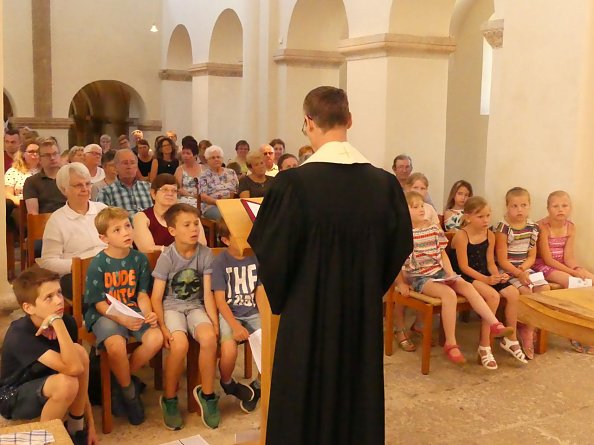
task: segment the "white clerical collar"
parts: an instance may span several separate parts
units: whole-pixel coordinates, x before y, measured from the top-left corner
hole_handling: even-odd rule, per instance
[[[371,163],[360,152],[347,142],[332,141],[323,145],[301,165],[316,162],[344,164]]]

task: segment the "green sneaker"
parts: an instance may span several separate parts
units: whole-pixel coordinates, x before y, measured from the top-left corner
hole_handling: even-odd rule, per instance
[[[183,419],[179,410],[178,401],[177,397],[170,399],[166,399],[161,395],[159,401],[162,412],[164,424],[167,429],[172,430],[181,430],[183,427]]]
[[[218,405],[219,397],[215,395],[215,398],[211,400],[207,400],[203,398],[202,388],[200,384],[194,388],[193,393],[194,398],[200,406],[202,420],[205,426],[209,428],[214,429],[218,427],[220,422],[220,413]]]

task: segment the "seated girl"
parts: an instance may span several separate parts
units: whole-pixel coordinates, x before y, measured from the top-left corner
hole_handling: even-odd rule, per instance
[[[417,172],[411,174],[407,179],[405,185],[405,192],[414,191],[418,193],[422,196],[425,201],[428,193],[428,189],[429,185],[427,177],[422,173]],[[425,203],[424,208],[425,219],[435,225],[440,226],[439,218],[435,209],[432,205]]]
[[[454,183],[450,191],[446,204],[444,215],[444,227],[447,232],[454,232],[460,229],[464,214],[464,206],[468,198],[473,196],[473,192],[471,184],[464,180],[459,180]]]

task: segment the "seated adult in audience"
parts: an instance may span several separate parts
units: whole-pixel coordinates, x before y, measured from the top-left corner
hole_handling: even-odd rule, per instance
[[[23,188],[23,195],[27,209],[28,214],[51,213],[62,207],[67,201],[56,185],[55,177],[60,167],[60,155],[57,143],[53,138],[41,139],[39,146],[39,153],[41,169],[39,172],[26,179]]]
[[[15,205],[19,205],[20,200],[23,198],[23,190],[24,184],[27,178],[38,172],[39,162],[39,146],[35,143],[30,143],[24,152],[18,151],[15,155],[13,159],[12,167],[8,169],[5,175],[5,190],[6,198],[11,200]]]
[[[299,164],[301,164],[311,156],[314,152],[312,147],[308,145],[304,145],[306,146],[303,146],[299,149],[298,154]]]
[[[117,176],[117,172],[115,166],[115,161],[114,159],[116,154],[116,150],[109,150],[108,152],[104,153],[101,159],[102,168],[105,174],[104,178],[100,181],[92,185],[91,196],[92,201],[96,201],[99,191],[103,188],[111,184],[115,181]]]
[[[10,129],[5,131],[4,138],[4,171],[6,172],[12,165],[13,159],[17,152],[21,150],[21,139],[19,131],[15,129]]]
[[[234,198],[237,193],[238,187],[238,179],[236,174],[233,170],[222,167],[224,156],[223,150],[218,146],[211,146],[206,149],[205,154],[208,168],[203,172],[199,178],[199,191],[201,199],[201,207],[202,215],[209,219],[217,220],[221,218],[220,213],[216,205],[217,200],[222,199]]]
[[[156,155],[152,162],[149,176],[149,180],[152,182],[158,174],[168,173],[169,174],[174,175],[179,165],[176,152],[176,147],[173,141],[167,137],[163,137],[156,143]]]
[[[111,138],[108,134],[104,134],[100,136],[99,144],[101,147],[104,153],[112,149],[111,144]]]
[[[207,162],[206,163],[205,151],[208,147],[212,146],[212,143],[208,140],[201,140],[198,144],[199,152],[198,156],[199,160],[202,165],[206,166]]]
[[[150,193],[150,183],[137,179],[137,156],[129,149],[122,149],[117,152],[114,159],[117,175],[117,179],[111,184],[101,189],[98,194],[97,200],[104,203],[109,206],[122,208],[128,211],[131,218],[138,212],[143,210],[152,206],[152,201]]]
[[[153,161],[153,157],[150,151],[150,147],[148,141],[144,139],[142,139],[137,142],[138,154],[138,178],[141,180],[148,181]]]
[[[198,179],[204,169],[197,159],[198,153],[198,143],[193,139],[183,139],[182,144],[181,159],[182,163],[177,169],[175,173],[175,177],[177,181],[179,193],[179,202],[186,203],[195,207],[197,206],[198,188]]]
[[[118,137],[118,150],[126,149],[130,149],[131,148],[129,139],[128,138],[126,135],[123,134]]]
[[[100,166],[103,152],[101,147],[97,144],[90,144],[84,147],[84,164],[88,169],[91,176],[91,183],[93,184],[97,183],[101,181],[105,178],[105,174],[104,170]]]
[[[239,198],[263,197],[266,192],[269,188],[274,179],[273,177],[266,175],[266,168],[264,156],[258,151],[250,151],[248,154],[246,159],[250,172],[251,173],[239,180]]]
[[[258,150],[264,155],[265,163],[267,170],[266,174],[273,177],[277,175],[279,170],[277,165],[274,162],[274,150],[272,146],[268,144],[263,144]]]
[[[142,131],[138,129],[137,129],[132,132],[132,140],[134,144],[131,149],[137,156],[138,154],[138,142],[142,139],[144,139],[144,135]]]
[[[166,132],[166,136],[170,138],[176,144],[177,144],[178,138],[177,134],[175,130],[169,130],[167,131]]]
[[[235,148],[236,156],[233,160],[229,160],[229,163],[234,162],[240,165],[241,174],[248,174],[248,169],[246,161],[246,157],[249,151],[250,151],[250,147],[248,142],[244,140],[239,140],[236,144]]]
[[[134,217],[133,223],[134,229],[134,240],[138,250],[144,253],[147,253],[160,250],[161,251],[175,240],[168,230],[166,222],[163,216],[170,207],[177,203],[178,184],[176,178],[169,174],[159,174],[151,184],[151,195],[154,200],[154,206],[137,213]],[[198,234],[198,242],[206,246],[206,239],[203,228],[200,223]]]
[[[57,173],[56,182],[58,188],[66,198],[66,204],[52,214],[47,222],[43,236],[43,243],[41,257],[36,260],[40,266],[60,274],[61,278],[62,291],[67,298],[72,296],[71,268],[73,257],[87,258],[93,257],[107,246],[100,239],[94,223],[95,216],[107,205],[102,203],[90,201],[91,181],[90,173],[83,163],[75,162],[62,166]]]
[[[269,145],[273,147],[274,151],[274,162],[277,166],[279,161],[279,160],[282,155],[285,154],[285,144],[283,140],[278,138],[274,138],[276,139],[271,140],[269,144]]]
[[[412,173],[413,169],[412,158],[406,154],[399,154],[394,158],[392,169],[403,190],[405,189],[407,180]],[[435,207],[428,192],[424,196],[424,202],[429,204],[435,208]]]
[[[84,163],[85,159],[84,151],[84,147],[80,146],[72,146],[68,152],[68,161],[69,163],[73,162],[77,162]]]
[[[299,166],[299,162],[297,158],[293,155],[289,153],[285,153],[279,158],[278,163],[279,171],[287,170],[288,169],[295,168]]]

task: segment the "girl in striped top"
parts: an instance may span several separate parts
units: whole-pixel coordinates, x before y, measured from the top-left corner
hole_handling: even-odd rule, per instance
[[[413,251],[405,263],[401,272],[398,276],[396,282],[399,292],[405,296],[409,296],[411,288],[415,291],[442,300],[441,314],[446,340],[444,347],[444,351],[450,361],[456,364],[462,364],[466,362],[457,343],[455,335],[457,294],[465,296],[473,308],[490,326],[490,331],[496,338],[513,334],[514,329],[503,325],[497,319],[484,300],[472,285],[455,274],[445,251],[447,240],[439,227],[425,220],[425,214],[423,196],[416,192],[408,192],[406,196],[413,228]],[[396,325],[403,326],[403,308],[396,306]]]
[[[530,279],[530,274],[536,272],[531,269],[535,261],[536,255],[536,246],[539,232],[538,225],[529,219],[530,203],[530,196],[527,190],[515,186],[506,193],[506,213],[503,221],[499,222],[495,229],[496,249],[496,256],[497,262],[502,271],[512,276],[509,283],[517,287],[520,293],[525,295],[534,292],[542,292],[550,289],[548,283],[544,281],[533,284]],[[534,327],[518,324],[518,334],[525,354],[528,359],[534,359]]]

